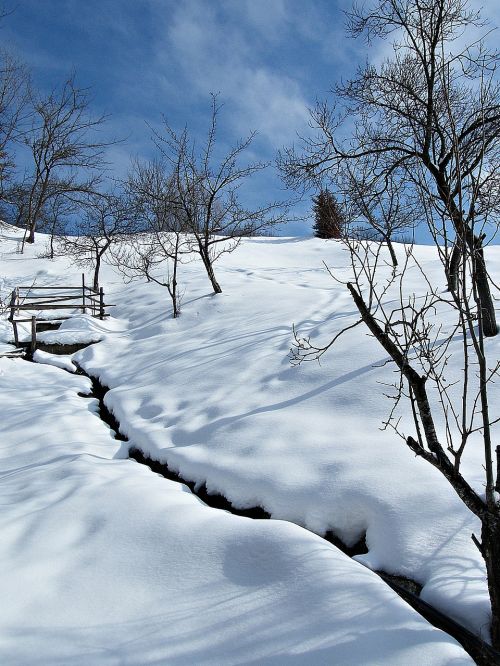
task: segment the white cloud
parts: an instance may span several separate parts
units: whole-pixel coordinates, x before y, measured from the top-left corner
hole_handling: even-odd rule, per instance
[[[274,11],[261,13],[265,5],[262,1],[238,3],[235,13],[230,8],[236,5],[225,4],[222,8],[195,0],[178,6],[169,18],[168,31],[168,41],[159,57],[163,58],[165,66],[173,67],[169,61],[172,56],[181,68],[185,82],[185,94],[188,102],[192,93],[207,98],[209,92],[220,92],[230,111],[232,124],[238,134],[245,134],[255,129],[268,140],[274,148],[288,142],[295,132],[306,124],[308,116],[307,110],[308,104],[297,80],[276,69],[264,58],[259,50],[259,40],[264,48],[268,36],[273,34],[274,27],[284,22],[284,3],[280,1],[269,5]]]
[[[239,11],[241,16],[247,23],[260,32],[263,37],[272,42],[276,42],[280,39],[287,27],[290,17],[285,0],[241,0],[237,3],[226,0],[226,7],[231,6],[232,10]]]

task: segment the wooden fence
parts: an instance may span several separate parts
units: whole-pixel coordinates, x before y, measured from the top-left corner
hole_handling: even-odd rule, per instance
[[[101,320],[108,316],[105,310],[104,291],[101,286],[97,290],[85,284],[85,277],[82,273],[82,284],[77,286],[18,286],[11,293],[9,322],[13,325],[14,341],[18,348],[19,342],[18,323],[31,323],[31,352],[35,351],[37,327],[41,324],[60,324],[62,320],[70,318],[77,312],[88,313]]]

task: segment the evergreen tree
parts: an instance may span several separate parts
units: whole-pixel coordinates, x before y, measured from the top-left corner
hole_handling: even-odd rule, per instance
[[[313,226],[314,233],[316,237],[324,239],[337,239],[341,238],[343,229],[345,222],[341,211],[337,201],[328,188],[320,191],[318,195],[313,198],[313,209],[315,218],[315,222]]]

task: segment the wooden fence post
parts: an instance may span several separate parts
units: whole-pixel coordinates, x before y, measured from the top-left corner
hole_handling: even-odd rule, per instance
[[[12,321],[14,320],[16,305],[16,291],[14,288],[11,295],[10,308],[10,320]]]
[[[10,311],[10,319],[13,329],[14,338],[14,342],[17,348],[19,345],[19,341],[17,323],[15,320],[16,300],[16,289],[13,289],[11,296]]]
[[[32,316],[31,319],[31,355],[32,353],[33,355],[36,350],[37,346],[36,325],[36,316]]]
[[[99,296],[100,310],[99,317],[102,321],[104,318],[104,292],[103,287],[99,287]]]
[[[82,273],[82,301],[83,307],[82,311],[85,315],[86,311],[86,307],[85,292],[85,275],[86,274]]]

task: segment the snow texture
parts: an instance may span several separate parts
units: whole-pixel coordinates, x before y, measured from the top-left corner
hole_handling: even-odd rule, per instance
[[[0,660],[4,665],[45,664],[291,664],[460,664],[472,663],[457,644],[443,633],[432,628],[366,568],[348,558],[324,540],[288,522],[247,519],[205,506],[184,486],[154,475],[145,467],[119,457],[119,445],[96,415],[96,399],[77,396],[90,390],[89,380],[47,365],[30,364],[21,360],[0,359],[0,386],[3,398],[3,439],[0,448],[1,471],[0,500],[1,559],[0,586],[2,590]]]
[[[41,350],[36,350],[33,355],[33,359],[35,362],[54,366],[68,371],[69,372],[75,372],[77,368],[71,359],[71,355],[57,355],[45,352]]]
[[[47,365],[0,359],[2,391],[5,395],[2,497],[2,587],[9,600],[0,611],[2,664],[42,663],[297,664],[452,664],[472,663],[454,641],[432,628],[401,601],[367,567],[413,578],[423,586],[422,597],[487,638],[489,611],[484,565],[469,535],[480,527],[436,471],[414,456],[396,436],[379,428],[389,409],[379,384],[391,376],[383,352],[362,328],[353,329],[321,363],[290,367],[291,325],[321,343],[357,316],[346,288],[329,278],[322,261],[347,276],[346,256],[337,242],[280,238],[247,240],[216,267],[224,292],[213,297],[201,263],[183,266],[179,278],[184,292],[181,318],[172,320],[166,289],[141,282],[125,285],[116,270],[105,265],[102,282],[115,307],[109,321],[84,324],[68,320],[68,330],[99,333],[101,341],[73,355],[74,360],[111,389],[104,400],[131,442],[118,444],[95,414],[97,401],[76,396],[90,390],[88,380]],[[276,521],[254,521],[206,507],[184,487],[161,478],[127,458],[128,446],[136,447],[240,507],[263,506]],[[3,232],[2,295],[22,280],[60,284],[79,271],[62,258],[53,261],[15,254],[15,233]],[[353,562],[318,536],[329,529],[350,545],[366,534],[368,553]],[[481,453],[473,450],[466,460],[466,477],[481,490]],[[420,258],[437,284],[444,279],[431,248],[419,248]],[[487,353],[498,358],[498,340],[492,339]],[[498,249],[490,248],[490,266],[498,265]],[[497,410],[498,392],[490,398]],[[422,288],[415,272],[415,290]]]

